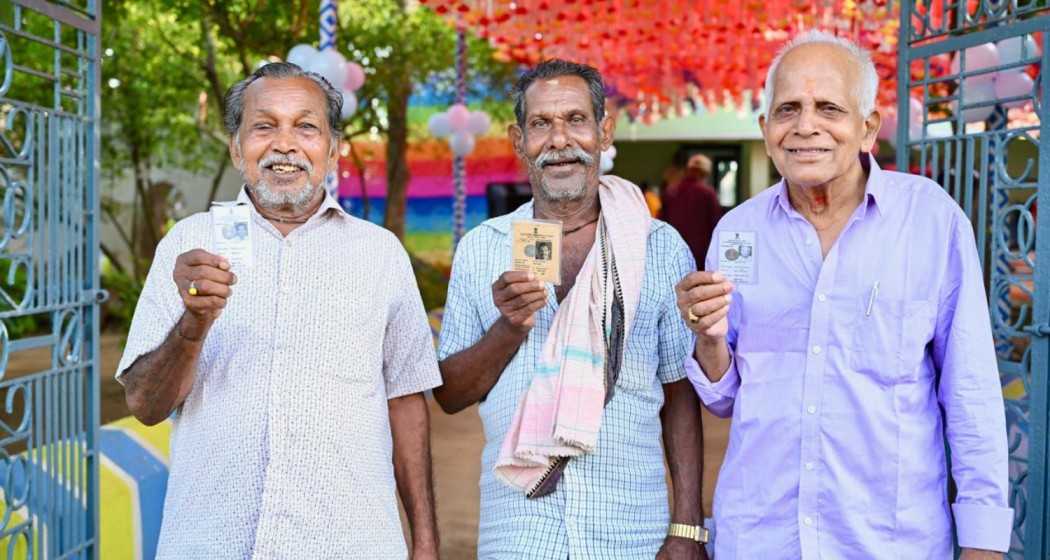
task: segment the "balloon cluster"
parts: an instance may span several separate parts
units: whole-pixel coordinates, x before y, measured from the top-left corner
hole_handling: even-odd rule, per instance
[[[967,122],[985,121],[995,109],[995,101],[1001,99],[1011,100],[1000,104],[1007,108],[1021,107],[1026,104],[1033,93],[1035,83],[1022,63],[1030,61],[1039,55],[1039,49],[1032,36],[1008,38],[995,44],[987,43],[969,48],[955,57],[951,65],[951,74],[967,74],[962,80],[962,117]],[[1014,67],[997,71],[991,69],[1008,65],[1019,65]],[[958,103],[953,103],[953,110],[957,110]],[[988,103],[974,108],[970,105]]]
[[[365,80],[364,70],[361,66],[353,62],[348,62],[335,48],[330,48],[320,51],[308,44],[298,44],[289,51],[286,61],[300,66],[304,70],[316,73],[323,77],[334,87],[341,90],[343,101],[343,105],[341,117],[345,119],[353,115],[357,108],[358,102],[355,92],[360,89]]]
[[[470,111],[464,104],[458,103],[453,105],[445,112],[436,113],[429,118],[428,129],[433,136],[440,138],[449,138],[449,145],[453,153],[457,156],[465,156],[471,153],[475,146],[475,135],[479,135],[489,130],[491,123],[490,117],[484,111]]]

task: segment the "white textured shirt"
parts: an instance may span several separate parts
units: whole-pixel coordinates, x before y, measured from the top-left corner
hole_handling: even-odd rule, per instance
[[[387,399],[427,390],[440,384],[431,332],[407,254],[392,233],[347,214],[329,196],[311,220],[284,237],[252,208],[253,267],[239,271],[226,307],[207,335],[192,390],[174,417],[171,463],[158,558],[335,558],[402,559],[407,556],[397,504]],[[199,247],[214,252],[210,214],[201,213],[180,221],[160,243],[134,317],[117,378],[142,355],[160,346],[185,309],[171,275],[177,255]]]

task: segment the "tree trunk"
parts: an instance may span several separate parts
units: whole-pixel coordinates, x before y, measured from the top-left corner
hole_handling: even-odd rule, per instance
[[[387,196],[384,220],[384,226],[395,234],[399,239],[403,239],[405,228],[406,194],[410,175],[407,159],[408,103],[412,88],[407,68],[401,67],[391,86],[387,105],[388,115],[388,135],[386,151],[387,183]]]

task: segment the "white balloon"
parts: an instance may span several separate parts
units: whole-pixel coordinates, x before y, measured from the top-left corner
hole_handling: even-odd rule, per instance
[[[325,78],[333,87],[339,88],[345,83],[346,77],[346,63],[345,59],[338,51],[333,48],[329,48],[317,54],[313,59],[308,70],[319,74]]]
[[[1012,64],[1017,63],[1024,59],[1031,59],[1040,55],[1040,50],[1036,42],[1029,34],[1022,37],[1014,37],[1000,41],[996,45],[999,55],[1001,64]],[[1026,48],[1022,58],[1022,44]]]
[[[471,153],[475,146],[475,140],[473,135],[468,132],[458,132],[453,134],[449,142],[452,152],[458,156],[465,156]]]
[[[1016,68],[1011,70],[1000,72],[996,79],[994,92],[996,97],[1001,99],[1019,96],[1030,96],[1034,88],[1034,82],[1022,68]],[[1024,106],[1028,101],[1028,99],[1021,99],[1002,104],[1009,108]]]
[[[467,125],[467,129],[470,133],[478,135],[486,133],[491,126],[491,121],[488,115],[482,111],[474,111],[469,114]]]
[[[612,170],[614,166],[614,158],[606,151],[602,151],[600,158],[600,174],[606,174]]]
[[[908,139],[913,140],[920,139],[922,135],[923,109],[922,103],[914,97],[909,97],[909,117],[908,121],[909,131]],[[890,142],[892,146],[897,146],[897,134],[900,124],[896,112],[885,114],[882,119],[882,124],[879,131],[878,138]]]
[[[304,69],[310,64],[318,52],[312,45],[306,44],[300,44],[293,47],[289,52],[286,61],[297,65]]]
[[[452,132],[451,123],[446,112],[439,112],[432,115],[428,121],[428,129],[433,136],[440,138],[449,136]]]
[[[987,68],[992,68],[1000,65],[1000,58],[999,53],[994,44],[990,43],[987,43],[966,49],[965,53],[966,61],[964,71],[971,72]],[[994,79],[995,73],[986,73],[971,76],[966,78],[968,81],[977,82],[990,82]],[[956,74],[960,73],[960,63],[963,53],[957,53],[951,64],[951,73]]]
[[[996,99],[995,86],[994,82],[982,81],[966,80],[963,85],[963,89],[962,104],[965,106],[987,101],[992,101]],[[969,108],[962,110],[964,122],[981,122],[986,120],[993,112],[996,106],[992,105]],[[959,102],[953,102],[953,111],[958,111]]]
[[[617,155],[617,150],[615,146],[616,145],[610,145],[610,147],[602,153],[607,153],[609,154],[611,158],[615,159]]]
[[[344,90],[342,94],[343,103],[342,107],[341,116],[344,120],[350,117],[356,112],[357,106],[357,100],[356,96],[353,92]]]

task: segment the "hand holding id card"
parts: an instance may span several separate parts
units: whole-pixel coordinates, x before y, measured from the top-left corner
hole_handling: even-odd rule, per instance
[[[239,272],[252,266],[251,210],[247,203],[232,201],[234,202],[213,202],[210,211],[212,220],[213,240],[215,251],[229,262],[232,270]]]
[[[541,220],[515,220],[512,224],[512,270],[532,272],[538,279],[558,285],[561,283],[560,269],[562,230],[561,222]]]

